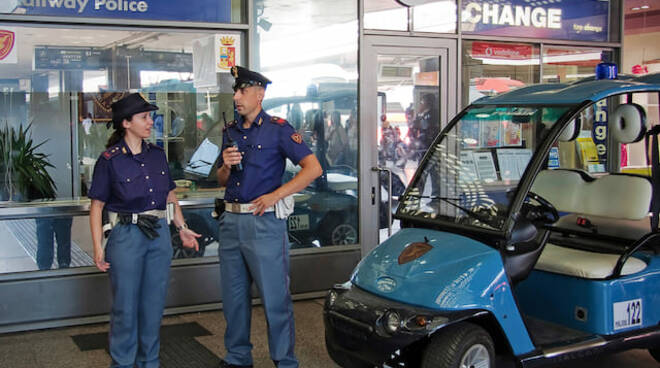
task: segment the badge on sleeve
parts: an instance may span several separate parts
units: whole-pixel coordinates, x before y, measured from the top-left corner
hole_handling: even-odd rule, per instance
[[[299,133],[295,133],[291,135],[291,138],[295,143],[300,144],[301,144],[303,140],[301,135]]]
[[[288,122],[284,119],[282,119],[278,117],[274,116],[271,117],[271,122],[282,126],[286,124]]]

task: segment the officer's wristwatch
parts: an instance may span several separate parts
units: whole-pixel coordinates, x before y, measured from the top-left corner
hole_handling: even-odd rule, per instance
[[[181,225],[176,227],[176,230],[179,232],[183,230],[184,229],[188,229],[188,227],[186,223],[184,223]]]

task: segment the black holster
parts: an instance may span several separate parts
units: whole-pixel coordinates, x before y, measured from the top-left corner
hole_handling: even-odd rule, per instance
[[[212,217],[217,220],[219,219],[219,218],[225,210],[225,203],[223,199],[219,198],[215,198],[214,205],[214,210],[212,213]]]
[[[137,216],[137,220],[136,224],[138,227],[144,234],[148,238],[152,240],[159,236],[158,232],[155,229],[162,227],[158,222],[159,218],[157,216],[149,215],[143,215],[141,214]],[[133,214],[118,214],[120,224],[129,224],[133,223]]]

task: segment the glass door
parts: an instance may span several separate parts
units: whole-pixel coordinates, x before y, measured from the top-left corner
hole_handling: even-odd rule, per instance
[[[412,178],[420,161],[435,137],[448,121],[456,112],[456,41],[449,40],[376,36],[365,36],[361,74],[360,121],[360,136],[365,148],[361,152],[361,189],[367,192],[362,196],[361,217],[363,221],[361,240],[363,255],[399,229],[399,223],[391,218],[396,209],[398,198]]]

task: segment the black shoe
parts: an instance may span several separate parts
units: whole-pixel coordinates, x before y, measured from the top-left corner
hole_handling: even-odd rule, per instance
[[[253,368],[253,365],[236,365],[228,363],[223,360],[221,360],[219,367],[220,368]]]

